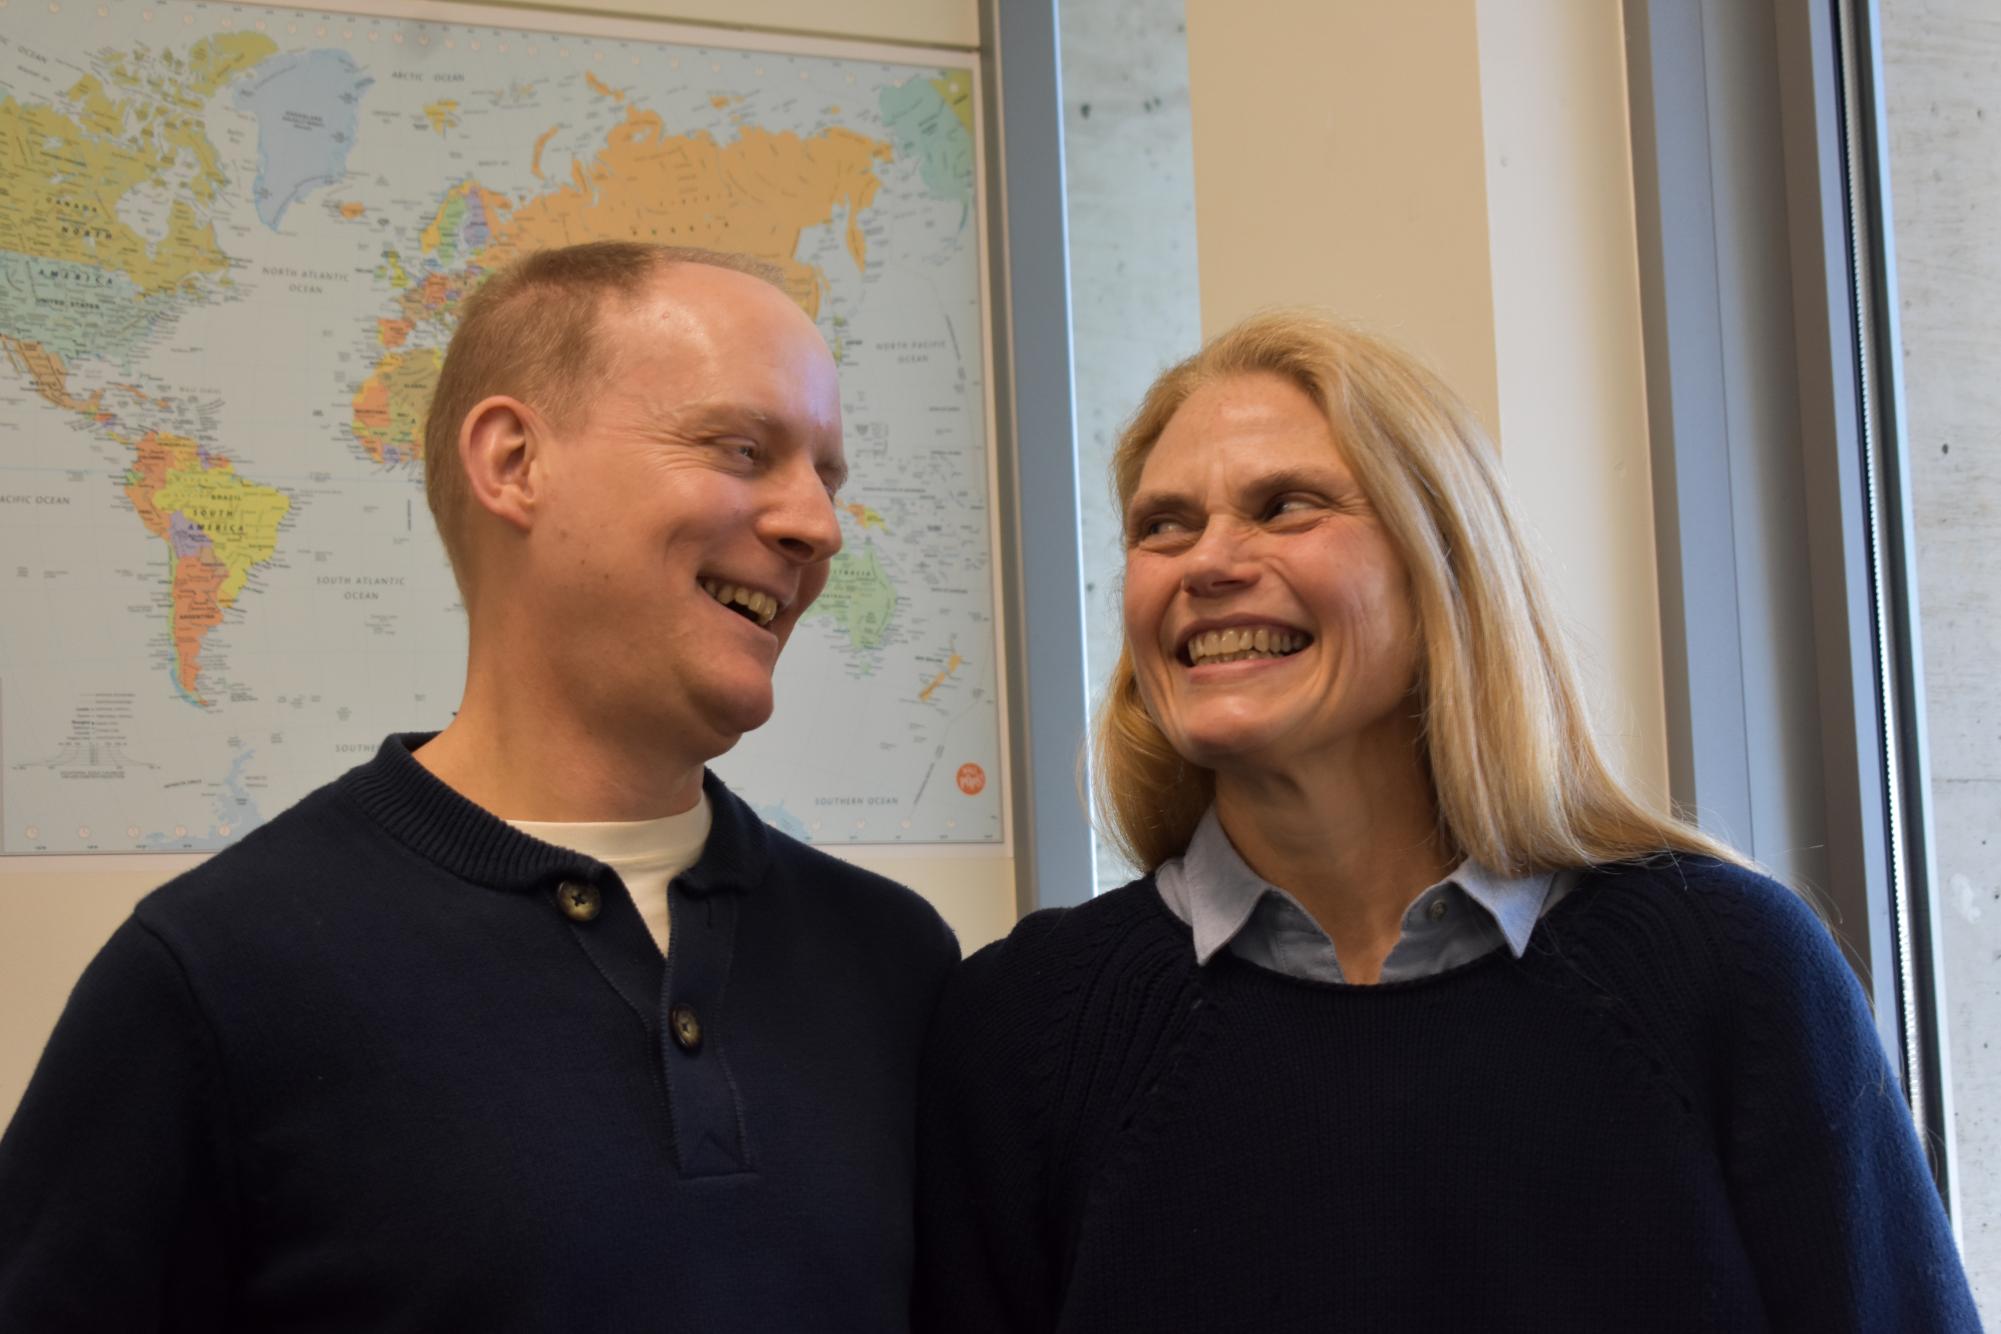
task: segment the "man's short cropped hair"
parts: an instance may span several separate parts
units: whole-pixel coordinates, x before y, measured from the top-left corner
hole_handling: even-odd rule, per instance
[[[781,271],[766,261],[735,253],[625,241],[598,241],[533,253],[492,275],[460,304],[457,326],[444,357],[423,429],[426,498],[461,590],[466,589],[466,526],[471,497],[458,445],[461,427],[473,407],[492,395],[509,395],[530,406],[556,426],[569,425],[602,388],[614,362],[597,335],[609,297],[636,298],[659,273],[678,264],[702,264],[744,273],[784,290]]]

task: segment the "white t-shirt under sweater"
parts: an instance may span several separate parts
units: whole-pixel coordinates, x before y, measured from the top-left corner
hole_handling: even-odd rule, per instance
[[[697,862],[711,828],[711,808],[705,792],[694,806],[684,813],[646,821],[573,823],[508,821],[515,829],[545,843],[583,853],[613,868],[625,884],[649,931],[664,956],[670,941],[668,887],[673,877]]]

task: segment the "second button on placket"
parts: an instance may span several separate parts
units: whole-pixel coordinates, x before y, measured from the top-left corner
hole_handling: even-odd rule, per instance
[[[669,1010],[669,1026],[675,1043],[683,1050],[691,1054],[699,1050],[702,1040],[702,1032],[700,1020],[694,1008],[686,1004],[676,1004]]]
[[[725,1004],[740,901],[733,892],[693,893],[678,879],[669,889],[674,931],[659,1003],[661,1049],[672,1112],[676,1151],[684,1177],[726,1176],[751,1170],[739,1093],[728,1072]]]

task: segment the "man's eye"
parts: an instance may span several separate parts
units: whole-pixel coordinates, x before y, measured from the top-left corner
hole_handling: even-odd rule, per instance
[[[763,457],[763,447],[756,441],[744,438],[728,438],[719,442],[725,450],[748,461],[755,462]]]

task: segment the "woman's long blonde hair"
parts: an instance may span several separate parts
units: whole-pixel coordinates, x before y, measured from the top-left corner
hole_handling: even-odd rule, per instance
[[[1245,320],[1157,378],[1116,445],[1111,472],[1122,515],[1134,494],[1146,459],[1173,415],[1199,387],[1231,376],[1273,373],[1312,397],[1406,564],[1422,644],[1418,686],[1424,754],[1435,789],[1442,833],[1458,851],[1503,874],[1595,865],[1672,850],[1743,860],[1692,826],[1644,803],[1612,772],[1596,742],[1551,603],[1504,486],[1495,449],[1467,408],[1440,380],[1385,341],[1305,312],[1278,311]],[[1099,822],[1127,858],[1148,871],[1183,852],[1214,795],[1214,774],[1181,759],[1142,705],[1128,644],[1122,649],[1094,728]]]

